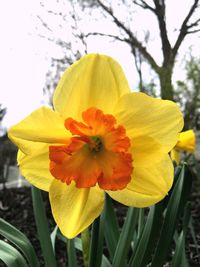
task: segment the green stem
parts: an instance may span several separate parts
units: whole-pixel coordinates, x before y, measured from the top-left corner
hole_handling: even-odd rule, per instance
[[[88,267],[89,265],[89,253],[90,239],[89,232],[88,228],[86,229],[81,233],[82,247],[83,255],[84,267]]]
[[[102,260],[103,256],[103,248],[104,234],[104,230],[105,212],[105,208],[100,217],[99,217],[93,222],[92,229],[90,246],[89,263],[89,267],[100,267],[101,265]]]
[[[142,209],[139,209],[138,225],[138,240],[140,238],[142,231],[144,227],[144,209],[140,208]]]
[[[67,246],[68,262],[68,267],[77,267],[76,252],[74,244],[74,239],[68,239],[67,242]]]
[[[41,194],[41,190],[37,189],[36,187],[32,187],[32,198],[34,214],[38,234],[41,247],[43,255],[45,262],[45,267],[57,267],[56,259],[55,258],[52,245],[50,236],[50,232],[47,219],[43,202]]]

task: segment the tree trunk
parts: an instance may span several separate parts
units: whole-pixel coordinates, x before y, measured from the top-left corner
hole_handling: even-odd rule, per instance
[[[174,96],[172,82],[172,74],[173,68],[168,66],[169,67],[164,67],[160,68],[159,76],[161,91],[161,98],[163,99],[174,100]]]

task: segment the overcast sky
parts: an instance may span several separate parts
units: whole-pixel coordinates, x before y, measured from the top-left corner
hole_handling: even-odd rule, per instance
[[[7,109],[7,114],[3,123],[7,127],[17,122],[22,119],[35,109],[42,105],[43,94],[42,91],[45,81],[45,75],[49,67],[51,55],[55,55],[55,47],[43,39],[39,38],[35,33],[36,14],[41,12],[38,0],[17,0],[9,0],[0,2],[0,34],[1,38],[0,61],[0,101]],[[120,43],[113,43],[106,39],[98,38],[90,39],[88,45],[89,52],[94,52],[105,53],[112,56],[118,60],[122,66],[125,72],[133,90],[137,83],[137,75],[133,73],[133,60],[130,56],[129,49],[125,49]],[[178,0],[169,0],[169,5],[170,23],[171,27],[178,23],[181,18],[181,14],[185,15],[186,9],[182,1]],[[199,39],[189,39],[185,43],[185,47],[182,48],[183,53],[190,44],[195,44],[194,50],[200,51]],[[93,26],[95,30],[108,27],[104,20]],[[153,44],[150,51],[156,55],[158,48],[156,40],[152,39]],[[174,8],[175,3],[181,3],[182,9],[179,8],[177,17],[177,12]],[[89,23],[83,27],[92,27]],[[139,18],[141,27],[143,19]],[[175,32],[172,31],[171,39]],[[154,30],[154,22],[151,22]],[[147,24],[150,22],[146,19]],[[191,1],[186,1],[186,4]]]

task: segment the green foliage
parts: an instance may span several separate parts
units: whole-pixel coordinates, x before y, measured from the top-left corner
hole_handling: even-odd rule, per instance
[[[24,258],[19,251],[9,244],[7,242],[0,240],[0,258],[7,266],[12,267],[28,267],[28,266]]]
[[[67,247],[68,261],[68,266],[71,267],[78,267],[76,259],[76,253],[75,248],[74,239],[69,239],[67,243]]]
[[[186,179],[185,176],[186,178],[185,166],[183,166],[181,171],[178,177],[173,190],[167,206],[166,208],[166,212],[161,231],[159,239],[152,262],[152,267],[162,267],[164,263],[174,236],[175,231],[180,215],[183,210],[183,208],[187,202],[187,197],[189,196],[189,192],[188,191],[191,187],[191,178],[189,172]]]
[[[37,188],[32,186],[32,198],[34,214],[39,238],[42,251],[45,262],[45,266],[47,267],[51,266],[52,267],[57,267],[51,239],[50,234],[48,223],[45,211],[41,193],[41,190],[37,189]]]
[[[2,240],[0,240],[0,259],[8,266],[13,267],[11,266],[18,267],[16,266],[23,267],[21,266],[39,267],[39,262],[31,243],[30,242],[26,236],[13,226],[8,223],[2,219],[0,219],[0,235],[5,238],[6,242]],[[10,244],[8,242],[9,240]]]
[[[190,59],[186,61],[185,67],[186,75],[186,80],[184,81],[178,81],[177,83],[177,87],[175,91],[175,100],[181,105],[184,115],[185,125],[185,129],[200,129],[200,58],[196,58],[190,55]]]
[[[56,240],[58,238],[66,243],[68,259],[68,266],[73,267],[77,267],[77,250],[89,255],[83,255],[85,259],[90,259],[84,261],[85,267],[145,267],[149,266],[154,267],[162,267],[168,261],[172,267],[189,266],[185,251],[185,242],[188,230],[190,232],[195,241],[195,236],[188,198],[190,194],[192,179],[191,174],[186,165],[176,167],[175,174],[174,184],[168,196],[161,202],[149,208],[142,209],[134,208],[128,208],[127,215],[121,230],[119,226],[116,215],[114,211],[113,201],[110,197],[106,196],[104,210],[99,218],[96,219],[92,226],[89,238],[89,232],[83,234],[82,238],[68,239],[62,235],[57,226],[50,235],[42,201],[40,189],[32,188],[32,195],[35,215],[41,247],[45,262],[45,266],[56,266],[56,262],[54,253]],[[6,239],[0,241],[0,258],[7,266],[34,267],[39,266],[38,260],[34,250],[29,240],[18,230],[4,221],[0,219],[0,234]],[[88,249],[83,247],[88,246]]]
[[[141,83],[140,81],[139,87],[139,91],[144,93],[150,96],[154,97],[158,97],[158,93],[157,90],[158,92],[156,81],[155,83],[154,78],[151,78],[149,82],[146,82],[142,81],[142,85],[141,87]]]

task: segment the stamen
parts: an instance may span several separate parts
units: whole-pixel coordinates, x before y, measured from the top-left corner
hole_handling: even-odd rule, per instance
[[[100,137],[96,136],[91,136],[91,141],[89,145],[89,147],[91,151],[92,152],[96,153],[100,151],[103,145],[101,140]]]

